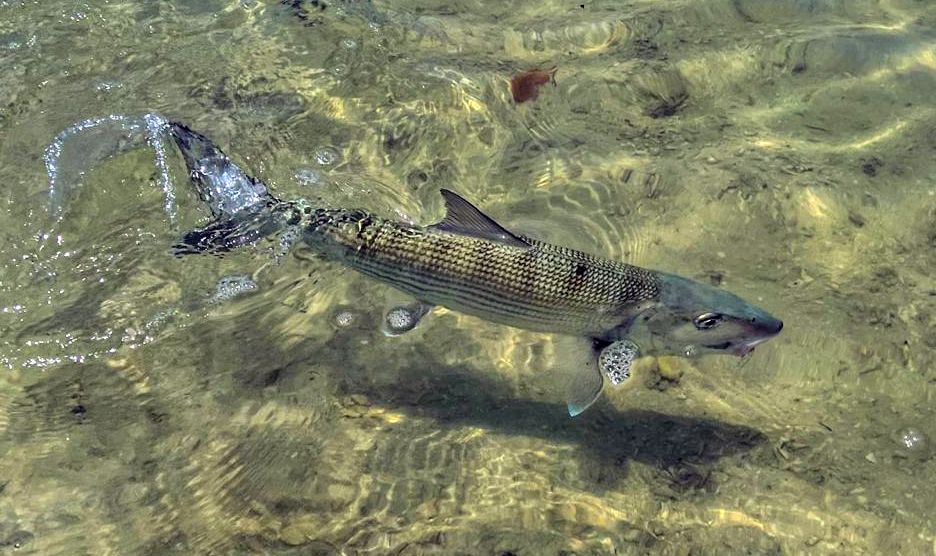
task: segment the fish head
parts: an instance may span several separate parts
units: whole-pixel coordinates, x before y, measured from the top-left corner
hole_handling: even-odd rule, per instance
[[[648,305],[632,322],[628,335],[640,343],[644,352],[662,354],[698,355],[716,353],[746,356],[759,344],[778,334],[783,326],[782,322],[762,309],[725,290],[674,275],[660,273],[658,277],[661,285],[660,294],[655,302]]]

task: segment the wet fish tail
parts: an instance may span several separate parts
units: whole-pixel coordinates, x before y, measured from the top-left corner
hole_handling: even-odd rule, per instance
[[[207,226],[187,232],[173,248],[176,255],[204,253],[220,254],[254,242],[261,238],[286,231],[294,227],[300,222],[302,211],[301,203],[282,201],[273,196],[262,181],[246,173],[206,137],[179,123],[169,122],[166,129],[183,156],[191,182],[200,199],[207,204],[214,218]]]
[[[216,219],[204,227],[195,229],[185,233],[177,244],[173,245],[174,253],[178,256],[194,254],[221,254],[243,246],[251,244],[265,237],[288,232],[300,223],[301,209],[297,203],[284,201],[256,207],[254,211],[241,213],[234,217]],[[294,242],[293,234],[289,234],[288,243]]]
[[[248,175],[206,137],[179,123],[169,121],[167,128],[169,134],[176,144],[184,159],[192,184],[200,198],[208,205],[214,218],[232,217],[244,212],[253,212],[260,206],[277,202],[260,180]]]

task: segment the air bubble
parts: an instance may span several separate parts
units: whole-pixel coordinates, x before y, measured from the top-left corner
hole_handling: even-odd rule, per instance
[[[302,186],[313,186],[319,184],[321,180],[321,173],[317,170],[309,168],[305,168],[297,171],[295,175],[295,178],[298,184]]]
[[[636,357],[638,352],[637,346],[631,342],[626,340],[622,340],[613,343],[603,349],[599,355],[598,361],[599,369],[608,379],[612,385],[617,386],[629,378],[630,374],[631,364]]]
[[[324,166],[332,166],[336,164],[340,161],[340,155],[336,148],[328,146],[322,146],[315,150],[313,154],[313,157],[317,164]]]
[[[387,312],[385,317],[385,321],[388,327],[391,332],[400,333],[410,330],[415,326],[416,320],[410,310],[405,307],[397,307]]]
[[[902,449],[917,456],[926,457],[929,455],[929,440],[926,434],[918,428],[913,426],[908,426],[899,430],[897,434],[897,441]]]
[[[351,311],[345,310],[337,313],[334,317],[334,323],[338,326],[342,328],[346,328],[350,326],[355,323],[356,317]]]
[[[216,290],[211,299],[214,302],[221,302],[230,300],[250,292],[258,289],[258,285],[247,275],[235,275],[223,277],[219,280],[216,286]]]

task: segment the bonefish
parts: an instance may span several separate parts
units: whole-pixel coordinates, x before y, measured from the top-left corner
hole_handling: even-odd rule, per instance
[[[213,223],[185,235],[176,252],[183,254],[231,249],[272,233],[289,232],[324,256],[412,296],[413,303],[393,307],[384,317],[384,330],[393,336],[413,329],[434,305],[511,327],[579,337],[590,344],[593,354],[576,369],[568,370],[567,410],[574,416],[585,410],[600,394],[605,378],[615,386],[628,378],[631,362],[640,354],[697,355],[715,353],[743,356],[782,330],[782,321],[730,292],[675,275],[629,265],[511,232],[454,192],[441,189],[446,211],[443,220],[430,226],[418,226],[374,215],[366,210],[316,207],[304,200],[284,201],[275,198],[260,181],[247,175],[208,139],[180,124],[166,122],[166,128],[183,155],[196,191],[212,210]]]

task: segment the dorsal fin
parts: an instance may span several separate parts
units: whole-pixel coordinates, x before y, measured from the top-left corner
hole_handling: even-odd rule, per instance
[[[440,222],[431,226],[431,228],[451,233],[476,237],[518,247],[530,247],[530,244],[501,226],[459,195],[447,189],[440,189],[446,208],[446,214]]]

